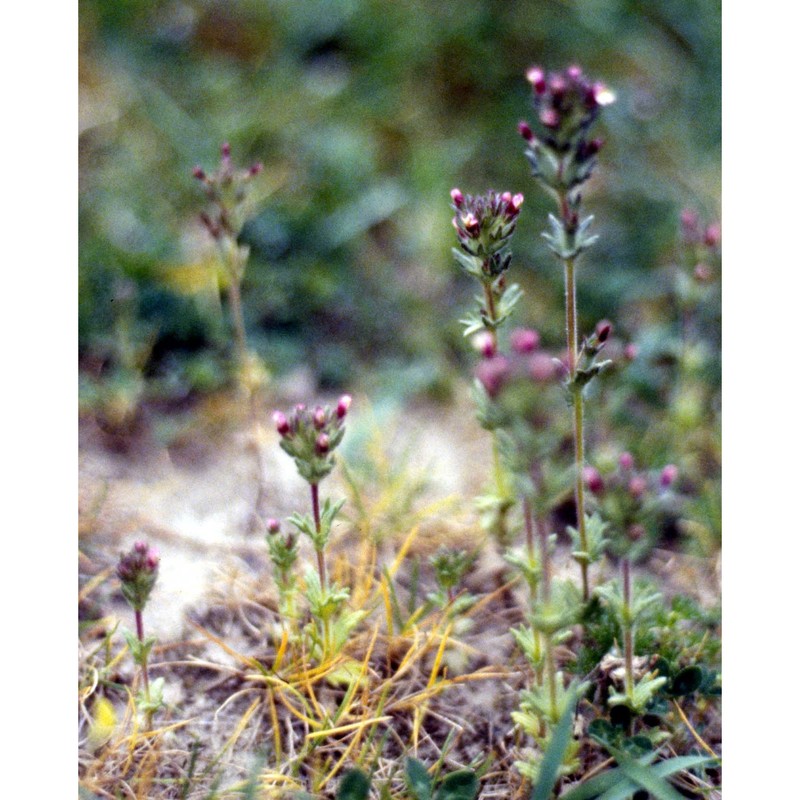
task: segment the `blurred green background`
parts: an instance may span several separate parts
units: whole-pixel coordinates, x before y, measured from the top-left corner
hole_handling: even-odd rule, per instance
[[[694,0],[569,0],[436,2],[432,0],[189,0],[177,2],[83,0],[80,4],[80,355],[85,391],[134,365],[148,398],[176,400],[225,387],[229,324],[209,279],[209,238],[197,220],[205,200],[190,171],[195,164],[214,169],[221,141],[229,141],[236,164],[265,163],[257,181],[261,209],[243,231],[252,252],[242,291],[249,342],[277,377],[305,363],[322,389],[395,386],[428,393],[446,390],[447,376],[465,370],[467,348],[458,322],[476,289],[452,261],[451,187],[478,194],[490,188],[525,193],[510,276],[527,291],[515,322],[537,326],[548,346],[558,348],[563,329],[563,276],[541,237],[551,202],[532,180],[515,125],[531,114],[525,69],[534,62],[555,70],[575,62],[618,94],[598,127],[607,144],[584,205],[602,238],[582,262],[578,289],[582,327],[587,331],[602,317],[613,319],[620,339],[647,342],[646,302],[657,308],[665,289],[660,270],[675,257],[680,208],[695,207],[705,219],[717,218],[720,187],[720,3]]]

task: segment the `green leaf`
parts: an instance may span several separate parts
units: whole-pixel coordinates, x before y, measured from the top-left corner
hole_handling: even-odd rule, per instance
[[[416,759],[410,757],[406,759],[405,770],[405,777],[408,790],[416,800],[431,800],[432,788],[432,781],[426,769],[422,763]]]
[[[615,748],[609,748],[611,753],[627,777],[639,786],[647,791],[658,800],[683,800],[682,795],[670,784],[651,769],[642,765]],[[610,798],[604,798],[604,800],[610,800]]]
[[[572,736],[572,720],[578,696],[578,684],[573,684],[568,691],[568,697],[564,710],[552,735],[551,741],[543,757],[539,772],[539,779],[531,795],[531,800],[549,800],[558,779],[560,766]]]
[[[623,783],[628,787],[628,792],[635,791],[636,786],[630,783],[623,772],[618,766],[607,770],[574,788],[566,793],[560,800],[589,800],[603,795],[606,800],[605,795]],[[657,754],[653,753],[639,759],[639,763],[646,766],[656,758]]]
[[[619,728],[613,725],[607,720],[599,718],[591,721],[588,726],[587,730],[587,734],[596,741],[604,746],[615,742],[619,737]]]
[[[677,696],[682,696],[690,694],[700,688],[703,682],[704,676],[703,670],[698,666],[689,666],[680,670],[670,682],[668,690],[670,695]]]
[[[344,773],[339,783],[336,795],[336,800],[365,800],[368,796],[370,785],[370,779],[365,773],[358,769],[354,768]]]
[[[453,772],[446,776],[441,782],[434,796],[438,800],[474,800],[478,793],[479,785],[477,777],[473,771],[465,769]]]

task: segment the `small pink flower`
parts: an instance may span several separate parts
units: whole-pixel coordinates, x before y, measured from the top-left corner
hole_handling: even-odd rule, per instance
[[[545,108],[540,114],[540,120],[545,127],[552,128],[557,128],[560,122],[560,116],[556,110],[551,108]]]
[[[314,426],[317,430],[321,430],[325,426],[326,420],[326,416],[324,411],[321,407],[317,406],[314,412],[313,417],[313,422]]]
[[[660,483],[662,487],[667,488],[673,484],[677,478],[679,473],[678,467],[673,464],[667,464],[662,470],[660,477]]]
[[[274,535],[280,532],[280,523],[277,519],[273,518],[269,518],[266,522],[267,531],[270,535]]]
[[[510,333],[510,344],[512,349],[517,353],[522,355],[530,353],[534,351],[539,347],[540,339],[538,332],[532,329],[516,329]]]
[[[321,433],[317,438],[315,444],[315,450],[318,455],[323,455],[330,451],[330,440],[329,436],[325,433]]]
[[[607,320],[601,320],[597,325],[595,331],[598,342],[603,343],[607,341],[613,329],[612,323]]]
[[[533,142],[535,137],[529,124],[525,121],[520,121],[518,124],[518,130],[523,139],[529,142]]]
[[[638,355],[638,348],[634,343],[629,343],[625,345],[623,350],[623,354],[626,359],[630,361],[634,360]]]
[[[461,207],[464,201],[464,197],[462,192],[457,188],[453,188],[450,193],[450,195],[454,204],[457,208]]]
[[[273,419],[277,432],[282,436],[286,436],[290,431],[290,425],[288,420],[284,413],[277,411],[273,415]]]
[[[549,356],[540,352],[532,355],[528,362],[528,371],[530,376],[534,381],[541,382],[547,382],[556,378],[558,371],[558,367],[555,361]]]
[[[340,396],[337,406],[336,412],[339,419],[343,419],[347,414],[349,409],[352,402],[352,397],[348,394]]]
[[[630,452],[624,451],[619,457],[619,466],[625,470],[629,470],[633,468],[634,464],[634,458]]]
[[[537,94],[543,94],[546,90],[547,86],[544,72],[541,67],[533,66],[526,71],[526,78],[532,85]]]
[[[640,499],[647,489],[647,482],[645,478],[637,475],[631,479],[628,485],[628,492],[636,499]]]
[[[590,491],[595,494],[600,494],[604,488],[604,483],[602,477],[597,469],[591,466],[585,466],[583,472],[583,479],[585,484]]]
[[[719,223],[711,223],[706,228],[704,236],[704,243],[710,247],[716,247],[719,243],[721,239],[721,229]]]
[[[489,331],[482,331],[473,337],[472,343],[476,350],[485,358],[491,358],[496,354],[497,350],[495,338]]]
[[[501,355],[480,362],[476,370],[476,376],[483,386],[490,397],[495,397],[500,390],[510,374],[510,364],[507,358]]]

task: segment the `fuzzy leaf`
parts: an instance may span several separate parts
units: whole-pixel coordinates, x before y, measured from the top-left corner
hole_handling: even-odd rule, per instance
[[[336,800],[364,800],[368,797],[370,785],[370,779],[365,773],[358,769],[354,768],[344,773],[339,783],[336,795]]]
[[[680,670],[674,677],[670,683],[668,689],[668,693],[673,696],[681,696],[688,695],[700,688],[703,682],[704,676],[703,670],[698,666],[687,666]]]
[[[431,800],[432,788],[432,781],[427,771],[422,763],[416,759],[410,757],[406,759],[405,770],[405,779],[408,790],[416,800]]]
[[[478,793],[479,787],[478,780],[473,770],[458,770],[447,775],[441,782],[434,796],[436,800],[474,800]]]

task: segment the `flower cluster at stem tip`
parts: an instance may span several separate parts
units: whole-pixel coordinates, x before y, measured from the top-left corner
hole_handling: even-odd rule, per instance
[[[327,406],[317,406],[312,410],[300,403],[287,415],[277,410],[272,417],[276,428],[281,437],[280,447],[293,458],[300,474],[310,484],[317,484],[332,471],[335,461],[333,452],[341,442],[345,432],[344,423],[352,400],[349,395],[342,395],[334,408]]]
[[[158,551],[143,541],[137,541],[128,553],[121,555],[117,567],[116,573],[121,582],[121,590],[126,600],[135,611],[140,611],[144,608],[157,579],[160,559]]]
[[[213,205],[210,213],[202,212],[200,216],[202,222],[214,239],[218,240],[226,236],[235,239],[241,231],[246,217],[245,202],[247,198],[247,185],[251,179],[263,171],[263,163],[257,162],[245,169],[234,168],[232,161],[230,144],[222,143],[220,164],[217,170],[209,174],[201,166],[195,166],[191,174],[203,184],[206,195]]]
[[[531,164],[534,176],[561,197],[590,178],[596,162],[596,157],[604,143],[600,138],[588,139],[588,130],[597,118],[601,108],[612,103],[616,97],[604,84],[589,80],[578,65],[572,65],[565,70],[547,73],[537,65],[528,69],[526,76],[533,89],[532,102],[536,117],[534,124],[522,120],[518,126],[519,133],[528,144],[525,154]]]
[[[506,270],[510,264],[511,254],[507,249],[516,226],[517,220],[524,198],[522,194],[513,194],[509,192],[498,193],[492,190],[482,196],[464,195],[457,187],[451,191],[452,206],[456,212],[452,222],[456,230],[460,247],[464,252],[478,260],[475,273],[490,278],[496,277]]]

